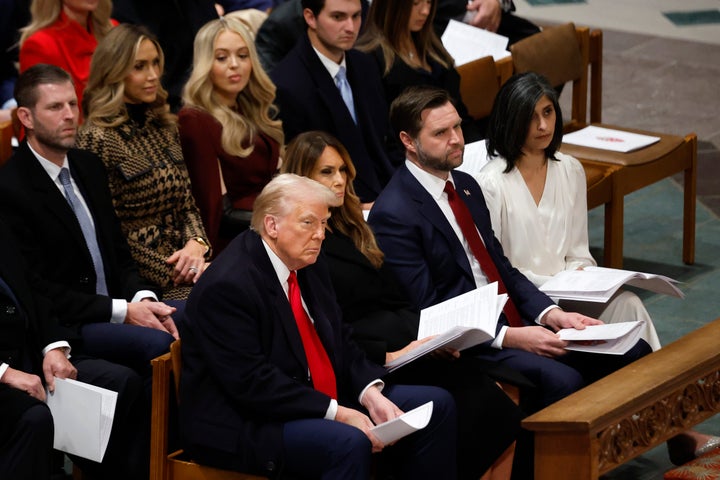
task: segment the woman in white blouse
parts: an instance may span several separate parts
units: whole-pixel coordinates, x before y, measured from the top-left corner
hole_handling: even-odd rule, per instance
[[[477,175],[491,214],[493,229],[511,263],[530,279],[535,285],[540,286],[560,271],[578,269],[597,264],[589,252],[587,222],[586,181],[583,168],[576,158],[557,152],[562,140],[562,116],[555,91],[544,78],[534,73],[516,75],[506,83],[498,94],[489,121],[486,144],[489,154],[496,156]],[[655,351],[661,347],[651,318],[639,298],[631,292],[619,291],[608,303],[561,301],[562,306],[610,323],[637,320],[646,321],[642,337]]]
[[[490,212],[493,229],[511,263],[538,286],[560,271],[581,268],[596,264],[589,251],[587,225],[586,184],[583,168],[575,158],[557,152],[562,140],[562,116],[555,91],[544,78],[534,73],[515,75],[502,87],[496,98],[489,121],[486,144],[489,154],[495,156],[477,176]],[[631,292],[621,291],[606,303],[576,302],[569,308],[609,323],[642,319],[646,321],[643,337],[655,351],[660,345],[653,323],[639,298]],[[670,461],[679,465],[720,446],[720,438],[689,430],[667,440]]]

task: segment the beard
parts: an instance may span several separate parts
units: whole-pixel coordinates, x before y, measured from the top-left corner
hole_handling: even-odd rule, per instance
[[[463,160],[463,156],[461,155],[457,158],[450,158],[450,153],[454,153],[456,150],[448,151],[443,157],[432,155],[425,151],[418,140],[414,140],[414,144],[416,149],[417,160],[422,166],[428,169],[438,171],[449,172],[462,164]],[[464,146],[459,148],[464,155]]]
[[[46,128],[39,122],[36,121],[34,125],[33,133],[37,141],[47,147],[57,151],[66,151],[74,147],[76,142],[76,134],[69,136],[63,136],[56,132]]]

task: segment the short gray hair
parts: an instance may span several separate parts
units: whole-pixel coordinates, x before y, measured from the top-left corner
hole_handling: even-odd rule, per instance
[[[254,202],[251,224],[251,229],[262,234],[264,227],[264,219],[266,215],[273,215],[281,217],[287,214],[293,205],[302,200],[314,200],[327,204],[330,208],[336,201],[336,197],[330,189],[310,178],[288,173],[284,173],[277,176],[266,185]]]

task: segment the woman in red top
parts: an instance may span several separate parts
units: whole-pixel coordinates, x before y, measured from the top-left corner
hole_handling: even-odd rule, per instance
[[[192,184],[192,188],[214,255],[218,254],[231,239],[249,226],[254,200],[277,171],[284,138],[281,123],[273,118],[277,109],[272,105],[275,98],[275,87],[260,65],[251,34],[239,20],[229,17],[207,22],[195,37],[193,69],[183,93],[184,106],[179,113],[179,125],[182,148]]]
[[[33,0],[31,7],[31,23],[23,29],[20,41],[19,63],[21,72],[36,64],[43,63],[55,65],[67,71],[73,79],[79,104],[88,79],[91,59],[97,44],[116,23],[110,19],[112,8],[111,0]]]

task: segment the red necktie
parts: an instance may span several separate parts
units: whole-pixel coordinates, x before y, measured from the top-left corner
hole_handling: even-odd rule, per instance
[[[336,380],[332,365],[313,324],[302,304],[301,294],[295,271],[291,271],[288,280],[288,295],[291,308],[293,312],[302,341],[312,381],[315,389],[337,400]]]
[[[477,230],[468,207],[459,197],[452,183],[447,180],[444,190],[447,194],[449,203],[451,208],[463,234],[468,243],[473,254],[480,264],[482,270],[485,274],[490,282],[498,281],[498,291],[501,293],[508,293],[504,283]],[[505,305],[503,310],[511,327],[520,327],[525,325],[511,298],[509,298]]]

